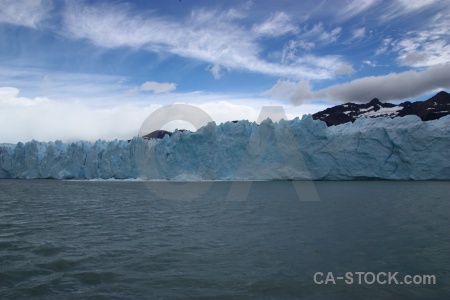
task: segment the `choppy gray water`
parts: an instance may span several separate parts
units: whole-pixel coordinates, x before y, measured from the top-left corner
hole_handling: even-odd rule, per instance
[[[320,202],[299,201],[291,182],[254,182],[246,201],[226,201],[231,182],[197,183],[198,187],[212,185],[206,193],[191,201],[168,200],[154,194],[141,182],[104,182],[37,180],[0,180],[0,299],[38,298],[47,299],[74,299],[93,298],[116,299],[233,298],[276,299],[295,298],[318,299],[414,298],[418,297],[442,299],[450,295],[450,210],[448,182],[314,182]],[[436,276],[436,285],[347,284],[339,280],[336,284],[316,285],[312,278],[318,271],[342,276],[347,272],[397,272],[401,275],[431,274]]]

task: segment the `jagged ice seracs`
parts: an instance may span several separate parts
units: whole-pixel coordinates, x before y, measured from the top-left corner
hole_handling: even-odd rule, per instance
[[[195,132],[177,131],[170,137],[166,136],[160,140],[145,140],[137,136],[130,141],[121,140],[88,142],[80,141],[71,143],[34,141],[15,144],[0,144],[0,178],[110,179],[124,179],[137,178],[152,180],[350,180],[377,179],[404,180],[450,180],[450,161],[449,157],[450,141],[450,115],[431,121],[423,122],[416,116],[390,118],[361,118],[352,123],[329,127],[322,121],[315,120],[308,114],[302,118],[274,123],[269,118],[259,125],[247,121],[229,122],[217,125],[213,121]]]

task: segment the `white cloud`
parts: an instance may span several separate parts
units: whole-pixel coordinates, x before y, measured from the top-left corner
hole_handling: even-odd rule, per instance
[[[415,67],[428,67],[434,65],[446,63],[450,63],[450,21],[447,14],[438,13],[433,19],[431,23],[422,30],[408,32],[405,36],[397,42],[392,50],[398,53],[398,60],[400,64]]]
[[[93,141],[99,139],[109,140],[120,139],[129,139],[137,135],[144,120],[155,110],[165,105],[177,103],[184,103],[194,105],[206,111],[217,124],[228,121],[246,119],[255,122],[263,105],[280,105],[266,98],[229,94],[207,94],[203,93],[161,94],[153,95],[150,102],[139,103],[132,99],[126,104],[115,103],[100,107],[93,107],[88,105],[88,101],[63,101],[38,97],[32,98],[20,97],[18,88],[11,87],[0,87],[0,128],[9,128],[0,132],[0,143],[10,143],[25,142],[34,139],[40,141],[48,141],[61,140],[67,142],[79,140],[88,140]],[[310,104],[302,107],[285,106],[284,108],[289,118],[300,116],[305,113],[315,113],[324,107]],[[166,124],[169,126],[184,125],[176,121],[175,124]]]
[[[139,87],[140,92],[141,91],[151,91],[156,94],[165,93],[170,92],[176,89],[176,84],[174,83],[161,83],[153,81],[149,81],[144,83]]]
[[[96,74],[59,72],[34,68],[12,67],[3,65],[0,75],[0,81],[3,86],[20,87],[21,94],[31,99],[36,95],[42,95],[49,99],[56,99],[59,101],[85,101],[97,106],[107,105],[111,103],[122,103],[130,100],[129,92],[132,88],[123,76],[117,76]]]
[[[266,94],[289,99],[294,105],[299,105],[309,100],[322,99],[343,102],[360,102],[365,103],[374,98],[378,98],[384,101],[409,99],[420,95],[424,93],[435,91],[437,89],[450,89],[450,64],[432,66],[424,71],[408,71],[400,73],[393,73],[382,76],[373,76],[361,78],[342,84],[334,85],[318,91],[312,91],[311,85],[306,81],[301,81],[297,83],[289,81],[278,81]]]
[[[450,11],[450,1],[434,0],[397,0],[393,1],[389,1],[388,5],[385,5],[384,10],[380,14],[380,22],[395,22],[399,20],[410,22],[413,22],[415,28],[423,28],[431,24],[434,22],[429,16],[436,13],[441,13],[447,16]]]
[[[276,84],[270,89],[264,92],[263,94],[271,96],[276,98],[283,99],[289,99],[291,103],[298,105],[303,104],[305,101],[312,100],[314,97],[311,84],[306,80],[302,80],[298,82],[295,82],[287,80],[278,80]]]
[[[353,67],[348,65],[342,65],[335,69],[335,74],[340,75],[346,75],[354,73],[355,71]]]
[[[364,37],[365,37],[366,29],[367,28],[363,27],[361,28],[360,28],[352,30],[352,39],[360,39]]]
[[[2,22],[20,26],[35,28],[48,16],[48,13],[51,8],[51,2],[44,0],[0,0],[0,23]]]
[[[296,31],[287,14],[282,12],[277,12],[264,23],[258,26],[249,28],[238,23],[239,19],[229,12],[223,12],[207,10],[194,10],[188,18],[176,20],[148,15],[137,14],[132,12],[124,6],[104,5],[81,5],[70,2],[64,14],[65,32],[74,39],[86,39],[96,45],[107,48],[128,47],[160,53],[169,53],[221,66],[227,69],[234,69],[291,78],[326,79],[331,78],[335,75],[333,70],[324,66],[330,57],[315,57],[315,61],[309,62],[299,61],[295,64],[284,64],[280,62],[267,61],[261,55],[264,49],[259,39],[263,35],[269,37]],[[340,27],[334,28],[329,31],[325,30],[322,24],[318,24],[310,33],[311,36],[317,36],[322,43],[329,43],[337,39],[341,31]],[[339,58],[341,65],[343,60]],[[218,76],[217,72],[212,74]]]
[[[381,21],[390,21],[405,15],[412,14],[422,11],[431,7],[435,7],[438,5],[444,7],[445,5],[445,1],[431,0],[397,0],[393,1],[390,1],[389,5],[386,6],[386,10],[381,16]]]
[[[355,71],[352,66],[348,65],[342,57],[338,55],[317,56],[308,52],[314,45],[314,43],[301,40],[291,40],[286,44],[285,44],[281,52],[278,53],[282,63],[289,66],[308,67],[312,70],[312,69],[316,68],[316,70],[326,70],[334,75],[342,75],[354,73]]]
[[[269,19],[263,23],[253,26],[253,32],[258,35],[265,36],[281,36],[291,32],[294,33],[298,32],[298,27],[294,25],[291,21],[291,17],[283,12],[275,12]]]
[[[298,59],[299,55],[301,55],[300,51],[303,50],[308,51],[314,48],[314,43],[301,40],[291,40],[286,44],[285,44],[281,52],[281,62],[284,63],[289,63],[293,62]]]
[[[213,77],[217,80],[221,79],[222,75],[221,70],[222,69],[220,65],[219,64],[215,64],[213,65],[211,67],[211,65],[206,68],[206,70],[210,71],[213,75]]]
[[[285,99],[289,99],[293,94],[296,90],[300,89],[298,86],[305,82],[309,85],[309,90],[311,90],[309,82],[305,81],[296,82],[288,80],[281,80],[281,79],[277,81],[277,82],[272,88],[263,92],[264,95],[268,95],[277,98]],[[308,97],[304,97],[305,100]]]
[[[12,87],[0,87],[0,104],[8,105],[21,106],[34,106],[39,104],[48,102],[50,101],[48,98],[44,97],[39,97],[32,99],[31,99],[24,97],[17,97],[19,94],[19,89]]]
[[[421,9],[437,2],[436,0],[422,0],[418,1],[404,0],[397,0],[397,1],[401,6],[402,8],[407,10],[410,11]]]
[[[392,46],[395,45],[395,42],[394,42],[392,37],[388,37],[384,39],[381,46],[380,46],[376,49],[375,54],[376,56],[387,53]]]
[[[408,71],[400,73],[393,73],[382,76],[373,76],[357,79],[345,84],[335,85],[327,88],[316,93],[319,97],[321,96],[328,99],[338,101],[345,101],[366,102],[374,98],[378,98],[384,101],[395,100],[401,100],[416,97],[424,93],[439,89],[446,89],[450,88],[450,64],[434,66],[422,72],[414,71]]]
[[[327,30],[324,26],[322,22],[320,22],[316,24],[310,29],[308,28],[304,28],[304,32],[300,36],[305,39],[311,40],[317,44],[318,43],[325,44],[329,44],[337,41],[340,36],[342,29],[341,27],[337,27],[330,29],[332,30]]]
[[[105,139],[110,140],[117,138],[127,139],[137,135],[140,125],[148,114],[161,105],[152,105],[145,107],[139,107],[131,104],[114,106],[110,108],[93,108],[75,101],[57,101],[46,99],[42,102],[39,97],[34,98],[18,97],[18,89],[1,87],[0,92],[0,127],[9,129],[0,131],[0,142],[15,143],[20,141],[24,142],[33,139],[44,141],[55,140],[59,139],[64,141]]]
[[[371,7],[375,5],[378,1],[379,0],[353,0],[345,2],[348,3],[335,13],[343,19],[348,19],[362,13]],[[340,4],[342,3],[340,2],[336,2]]]
[[[377,62],[375,61],[366,60],[362,62],[364,63],[362,64],[365,64],[369,66],[374,67],[378,66]]]
[[[216,124],[224,123],[224,122],[236,120],[243,120],[256,121],[258,117],[260,110],[261,109],[259,105],[255,106],[251,104],[241,104],[230,102],[224,99],[217,99],[219,100],[199,104],[195,105],[202,109],[209,114]]]
[[[427,59],[427,54],[428,53],[415,51],[408,54],[404,55],[403,60],[406,65],[411,65],[413,66],[421,63]]]

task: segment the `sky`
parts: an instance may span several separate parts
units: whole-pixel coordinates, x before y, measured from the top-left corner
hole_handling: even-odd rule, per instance
[[[70,1],[58,0],[0,0],[0,143],[61,140],[66,141],[127,139],[136,136],[142,123],[156,109],[175,103],[189,104],[201,108],[217,123],[242,119],[256,121],[263,106],[282,106],[289,119],[316,112],[340,103],[351,102],[365,103],[374,98],[393,103],[409,100],[425,100],[439,91],[450,89],[450,0],[305,0],[225,1],[203,0]],[[172,121],[162,129],[172,130],[176,127],[193,129],[189,123]]]

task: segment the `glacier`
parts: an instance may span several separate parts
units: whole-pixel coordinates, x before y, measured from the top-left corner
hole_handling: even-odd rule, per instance
[[[418,116],[409,116],[393,118],[361,118],[352,123],[328,127],[325,122],[313,119],[310,114],[300,118],[274,123],[268,119],[259,124],[247,121],[229,122],[216,125],[213,121],[194,132],[178,131],[160,140],[146,140],[136,136],[130,141],[121,140],[109,141],[98,140],[94,142],[80,141],[70,143],[33,141],[15,144],[0,144],[0,179],[12,178],[99,179],[125,179],[138,178],[146,180],[352,180],[384,179],[389,180],[450,180],[450,115],[432,121],[422,122]]]

